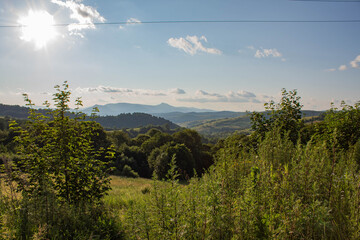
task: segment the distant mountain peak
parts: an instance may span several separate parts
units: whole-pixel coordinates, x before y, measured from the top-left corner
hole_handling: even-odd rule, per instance
[[[172,108],[172,106],[166,103],[162,103],[164,102],[161,103],[156,106],[171,106]]]

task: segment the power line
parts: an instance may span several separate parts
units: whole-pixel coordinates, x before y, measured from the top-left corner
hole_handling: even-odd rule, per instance
[[[122,25],[145,24],[175,24],[198,23],[360,23],[360,19],[352,19],[348,20],[178,20],[170,21],[166,20],[154,21],[132,22],[111,22],[79,23],[64,23],[54,24],[51,26],[58,27],[66,27],[74,24],[79,26],[100,25]],[[15,28],[26,27],[26,25],[0,25],[0,28]]]
[[[335,2],[339,3],[340,2],[344,2],[348,3],[350,2],[355,3],[356,1],[356,3],[360,2],[360,0],[290,0],[292,1],[296,1],[311,2]]]

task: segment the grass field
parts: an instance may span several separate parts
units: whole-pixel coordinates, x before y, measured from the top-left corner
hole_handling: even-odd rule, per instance
[[[117,176],[111,176],[111,189],[108,194],[104,198],[104,202],[105,208],[109,210],[113,216],[122,218],[122,217],[128,208],[131,204],[138,201],[147,199],[146,196],[150,197],[150,193],[154,186],[154,180],[150,179],[140,178],[129,178]],[[170,187],[170,183],[165,181],[156,181],[156,185],[161,188],[168,186]],[[180,186],[185,187],[187,186],[187,183],[179,183]]]
[[[105,205],[110,208],[118,209],[122,209],[128,205],[129,201],[133,201],[137,199],[151,189],[152,181],[151,179],[137,178],[128,178],[116,176],[111,176],[111,189],[108,194],[104,199]]]
[[[104,205],[105,207],[113,217],[117,218],[121,221],[124,221],[124,217],[126,212],[131,204],[140,200],[144,200],[151,190],[153,186],[153,179],[137,178],[130,178],[115,176],[111,176],[111,189],[108,194],[108,195],[104,197]],[[159,184],[165,184],[164,182]]]

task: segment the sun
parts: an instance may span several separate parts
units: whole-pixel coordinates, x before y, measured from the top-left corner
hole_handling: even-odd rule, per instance
[[[39,49],[44,48],[48,42],[54,39],[58,34],[56,31],[54,26],[55,22],[53,16],[46,11],[42,10],[38,11],[29,10],[28,15],[20,18],[18,22],[21,26],[21,34],[20,39],[30,42],[34,42],[36,48]]]

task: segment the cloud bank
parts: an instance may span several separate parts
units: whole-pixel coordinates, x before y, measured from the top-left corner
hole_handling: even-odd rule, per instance
[[[264,96],[258,98],[254,93],[246,91],[230,91],[226,94],[216,93],[211,93],[204,90],[198,90],[193,94],[188,94],[185,90],[178,88],[163,90],[138,89],[122,88],[112,87],[108,86],[97,86],[99,87],[77,88],[76,87],[75,92],[80,95],[84,94],[88,95],[95,94],[105,97],[104,93],[108,96],[117,97],[132,97],[136,98],[141,97],[170,97],[174,100],[181,102],[204,103],[214,102],[221,103],[259,103],[263,102]]]
[[[105,86],[97,86],[99,87],[91,88],[76,88],[75,91],[79,93],[104,93],[115,94],[125,96],[162,96],[177,95],[186,94],[186,92],[182,89],[178,88],[166,90],[160,90],[138,89],[120,88]]]
[[[185,98],[181,98],[177,99],[178,101],[185,102],[195,102],[199,103],[214,102],[243,102],[243,103],[247,102],[260,103],[261,101],[257,99],[255,94],[250,92],[245,91],[241,91],[233,92],[235,91],[230,91],[226,94],[210,93],[203,90],[199,90],[195,93],[195,97]]]
[[[183,37],[177,38],[172,38],[168,39],[167,43],[172,47],[176,48],[183,51],[188,54],[193,55],[194,55],[200,52],[203,52],[211,54],[220,55],[222,54],[222,51],[218,49],[214,48],[208,48],[204,47],[202,42],[208,43],[207,42],[207,38],[204,36],[199,37],[197,36],[188,36],[185,38],[181,38]]]

